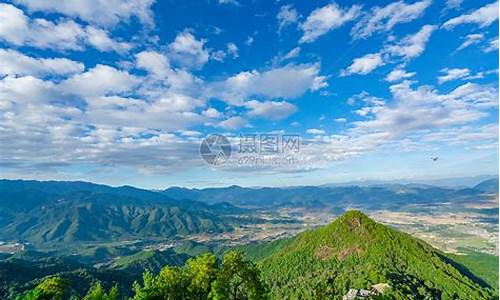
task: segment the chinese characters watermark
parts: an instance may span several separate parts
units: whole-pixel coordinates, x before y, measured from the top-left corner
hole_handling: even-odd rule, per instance
[[[269,134],[243,134],[237,137],[229,138],[222,135],[210,135],[203,139],[200,148],[200,153],[205,162],[211,165],[233,164],[250,166],[263,165],[288,165],[297,163],[296,154],[300,153],[300,136],[296,134]],[[230,140],[234,141],[232,144]]]

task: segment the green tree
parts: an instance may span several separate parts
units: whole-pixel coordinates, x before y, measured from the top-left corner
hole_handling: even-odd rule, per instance
[[[189,285],[188,290],[192,299],[206,299],[211,291],[212,282],[216,279],[217,273],[217,260],[215,256],[211,254],[205,254],[193,259],[189,259],[186,264],[185,271],[186,275],[189,279]]]
[[[230,251],[224,255],[222,266],[217,275],[216,279],[212,284],[212,290],[210,294],[211,298],[215,300],[225,300],[230,299],[234,300],[245,299],[253,300],[264,299],[266,298],[266,289],[264,284],[260,278],[260,273],[256,265],[253,263],[244,259],[243,253],[238,251]]]
[[[32,290],[28,291],[16,299],[21,300],[59,300],[66,299],[68,295],[69,282],[59,277],[51,277],[45,279]]]
[[[135,294],[133,300],[175,299],[207,299],[211,289],[212,282],[215,280],[217,272],[217,261],[215,256],[211,254],[205,254],[192,259],[189,259],[183,267],[175,267],[167,266],[163,268],[157,276],[148,271],[143,274],[143,284],[134,283],[133,290]]]
[[[84,297],[83,300],[114,300],[118,299],[118,290],[117,286],[113,286],[108,292],[103,288],[100,282],[97,282],[93,284]]]

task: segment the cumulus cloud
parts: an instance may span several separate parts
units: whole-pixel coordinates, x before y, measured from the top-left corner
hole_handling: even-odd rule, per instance
[[[345,70],[341,71],[341,76],[346,76],[354,74],[360,74],[364,75],[369,73],[380,66],[384,65],[383,59],[380,53],[371,53],[373,54],[368,54],[362,57],[354,59],[350,66]]]
[[[280,120],[286,118],[297,111],[297,109],[294,105],[287,102],[269,101],[261,102],[254,100],[250,100],[252,101],[248,101],[243,105],[249,110],[248,115],[251,117],[259,117],[268,119],[273,120]]]
[[[65,75],[82,72],[84,69],[84,64],[65,58],[36,58],[28,56],[14,50],[0,49],[0,75],[32,75],[36,76],[55,75]]]
[[[0,39],[17,46],[22,46],[27,45],[44,49],[67,50],[83,50],[85,45],[90,45],[101,51],[115,51],[121,53],[125,52],[131,48],[130,44],[113,40],[107,31],[90,26],[84,27],[77,23],[71,20],[62,20],[55,22],[40,18],[32,19],[25,15],[23,11],[9,4],[0,3]]]
[[[407,60],[420,56],[424,52],[426,45],[435,29],[436,29],[436,26],[430,25],[424,25],[419,31],[412,35],[409,35],[392,45],[386,47],[385,51],[389,53],[390,55],[400,57]]]
[[[315,41],[316,39],[332,30],[337,28],[350,21],[354,20],[359,14],[360,10],[360,6],[354,5],[349,8],[342,8],[335,3],[330,3],[330,4],[314,10],[311,13],[307,18],[300,26],[303,32],[303,35],[300,40],[300,43],[309,43]]]
[[[444,82],[460,79],[464,79],[469,77],[470,75],[470,70],[467,68],[454,68],[452,69],[446,68],[439,71],[444,74],[440,76],[439,75],[438,80],[439,84],[446,83]]]
[[[385,80],[389,82],[393,82],[411,78],[411,77],[415,76],[416,73],[414,72],[406,72],[405,70],[400,68],[397,68],[393,70],[386,76]]]
[[[413,132],[421,130],[435,130],[455,125],[464,124],[478,120],[486,115],[484,109],[498,105],[497,91],[494,87],[484,86],[468,83],[458,87],[448,94],[440,94],[429,86],[421,86],[415,89],[411,88],[409,81],[401,83],[391,86],[391,91],[394,98],[390,106],[386,105],[379,107],[369,120],[359,122],[355,122],[355,131],[360,132],[367,132],[380,131],[389,133],[393,137],[401,136]]]
[[[61,89],[68,94],[74,94],[86,96],[103,96],[112,93],[121,93],[129,91],[138,83],[137,78],[125,71],[119,70],[109,66],[100,64],[84,73],[75,75],[74,75],[60,84]]]
[[[249,126],[249,124],[247,120],[242,117],[238,116],[234,116],[229,118],[218,123],[217,126],[218,127],[229,130],[234,130]]]
[[[136,64],[138,68],[146,70],[151,74],[156,77],[163,78],[169,74],[170,66],[169,62],[166,56],[162,54],[155,51],[142,51],[136,55]]]
[[[241,72],[224,80],[210,84],[206,92],[208,97],[218,97],[232,104],[241,105],[243,100],[254,97],[277,98],[294,98],[302,95],[309,90],[314,91],[327,86],[325,77],[319,75],[320,67],[318,64],[302,64],[300,65],[289,65],[260,72],[256,70],[251,71]]]
[[[278,21],[279,31],[280,31],[287,26],[288,26],[297,22],[299,18],[299,14],[295,8],[294,9],[292,5],[282,5],[276,17]]]
[[[367,54],[359,58],[355,58],[347,69],[341,71],[340,76],[346,76],[354,74],[360,74],[364,75],[387,63],[392,62],[396,59],[400,59],[407,61],[419,56],[423,53],[432,33],[436,28],[436,26],[430,25],[424,25],[418,32],[406,36],[402,39],[386,45],[384,47],[380,52],[376,53]],[[392,75],[398,75],[397,73]]]
[[[177,35],[174,41],[169,45],[170,55],[171,59],[182,67],[196,69],[201,69],[208,61],[210,56],[208,50],[204,48],[205,43],[206,41],[204,39],[198,40],[196,38],[191,32],[187,31],[183,31]]]
[[[109,35],[109,33],[104,30],[89,26],[86,29],[86,37],[88,44],[92,45],[92,46],[100,51],[105,52],[110,51],[114,51],[118,53],[125,53],[131,49],[132,45],[128,43],[115,41]]]
[[[74,0],[70,1],[48,0],[16,0],[13,2],[24,5],[31,11],[55,12],[72,17],[76,17],[84,21],[97,24],[101,26],[113,26],[121,22],[129,22],[132,17],[135,17],[143,23],[151,25],[153,22],[153,13],[151,9],[154,0],[134,0],[130,1],[116,0],[109,0],[105,1],[99,0]]]
[[[386,32],[391,30],[397,24],[410,22],[422,16],[426,8],[431,5],[431,0],[424,0],[408,4],[402,1],[394,2],[384,7],[379,7],[379,6],[372,8],[370,12],[366,13],[360,21],[356,23],[351,32],[351,34],[355,39],[366,38],[377,32]]]
[[[452,29],[457,26],[463,24],[476,24],[480,27],[484,27],[489,25],[498,20],[499,12],[499,2],[495,2],[486,5],[468,14],[465,14],[451,19],[447,21],[443,24],[443,28],[448,30]]]

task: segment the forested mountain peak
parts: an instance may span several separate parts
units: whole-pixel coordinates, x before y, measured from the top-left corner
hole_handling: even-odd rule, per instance
[[[287,295],[303,299],[339,299],[351,289],[368,289],[377,284],[388,284],[392,289],[387,292],[391,299],[491,299],[490,288],[482,281],[473,275],[460,265],[446,257],[443,253],[422,241],[378,223],[357,210],[347,212],[326,226],[299,234],[294,240],[260,261],[263,276],[271,288],[272,299],[281,299]]]

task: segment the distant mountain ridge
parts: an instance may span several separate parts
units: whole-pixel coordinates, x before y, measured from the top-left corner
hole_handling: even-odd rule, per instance
[[[499,178],[494,178],[482,182],[473,187],[475,188],[474,189],[480,190],[484,192],[493,193],[497,193],[498,195],[499,187]]]
[[[96,241],[143,239],[167,239],[182,235],[201,233],[216,233],[230,231],[241,222],[252,222],[251,218],[237,220],[230,215],[244,213],[248,209],[296,207],[316,209],[325,209],[337,213],[342,213],[346,207],[361,207],[365,209],[397,209],[408,203],[417,204],[438,204],[444,202],[458,203],[472,199],[479,201],[491,197],[490,193],[498,193],[497,182],[493,179],[479,184],[472,188],[456,189],[448,189],[430,186],[408,185],[321,187],[310,186],[279,188],[247,188],[236,186],[222,188],[190,189],[175,187],[160,191],[145,190],[127,186],[115,187],[85,182],[38,181],[30,180],[0,180],[0,240],[20,240],[29,242],[37,246],[53,246],[59,243],[70,243]]]
[[[179,234],[228,231],[232,228],[221,216],[221,208],[189,200],[176,200],[156,192],[129,187],[113,187],[83,182],[56,182],[22,181],[0,180],[0,240],[25,240],[37,245],[45,245],[53,243],[87,241],[105,241],[112,240],[174,237]]]
[[[289,206],[320,207],[337,203],[354,206],[363,205],[367,208],[371,205],[380,208],[398,207],[407,203],[420,203],[425,204],[449,201],[460,201],[465,197],[476,196],[480,198],[484,192],[481,188],[488,184],[489,190],[495,192],[495,186],[491,183],[494,179],[482,182],[474,187],[455,189],[419,184],[391,184],[367,186],[318,186],[272,187],[251,188],[236,186],[217,188],[193,189],[177,187],[168,188],[160,193],[174,199],[189,199],[207,203],[215,203],[224,202],[239,206],[254,206],[277,207]],[[498,193],[498,186],[496,192]]]

